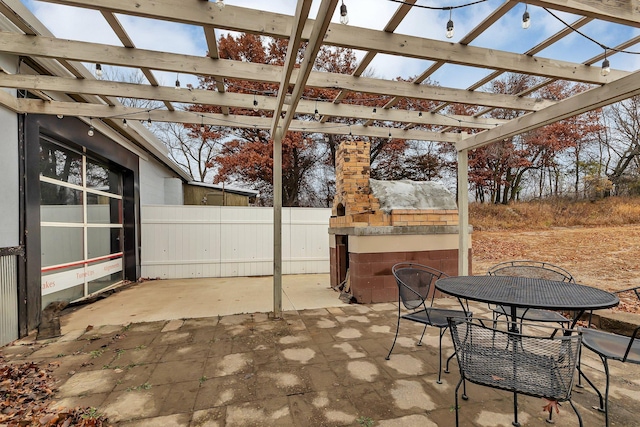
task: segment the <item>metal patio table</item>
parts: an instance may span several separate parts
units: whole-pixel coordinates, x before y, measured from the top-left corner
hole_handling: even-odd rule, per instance
[[[458,298],[459,302],[464,306],[462,299],[501,305],[510,307],[511,327],[510,332],[518,333],[517,320],[517,308],[532,309],[546,309],[562,311],[573,311],[574,315],[571,328],[575,327],[576,322],[581,318],[585,311],[609,308],[619,304],[619,299],[615,294],[595,288],[570,282],[563,282],[544,279],[508,276],[456,276],[439,279],[435,285],[436,289],[444,293]],[[513,426],[519,426],[517,418],[518,403],[517,392],[513,391],[514,413]],[[514,372],[516,369],[516,359],[515,355],[519,350],[515,342],[513,346],[514,358]],[[548,421],[551,422],[552,413],[550,409]]]
[[[456,276],[437,280],[435,288],[446,294],[456,297],[460,300],[469,300],[511,307],[511,320],[515,329],[517,308],[531,309],[533,308],[575,312],[571,328],[573,328],[585,311],[609,308],[619,304],[619,299],[615,294],[596,288],[575,283],[555,281],[546,279],[506,276]]]

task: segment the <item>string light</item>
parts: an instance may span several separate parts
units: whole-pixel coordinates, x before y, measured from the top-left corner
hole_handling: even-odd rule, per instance
[[[446,29],[446,37],[448,38],[452,38],[454,35],[454,24],[452,20],[452,8],[449,8],[450,15],[449,17],[449,21],[447,22]]]
[[[202,114],[201,119],[201,124],[200,131],[203,135],[205,133],[205,129],[203,121],[204,117]]]
[[[423,115],[423,114],[421,110],[418,114],[418,117],[422,117]]]
[[[217,0],[216,3],[215,3],[219,10],[223,10],[225,6],[224,0]]]
[[[100,63],[96,63],[95,66],[95,76],[97,79],[101,79],[103,75],[103,73],[102,68]]]
[[[150,115],[147,121],[147,123],[150,127],[152,123],[152,121],[150,117]]]
[[[122,124],[124,128],[128,128],[128,126],[126,118],[123,118],[122,120]]]
[[[179,75],[178,73],[176,78],[175,85],[175,89],[180,89],[181,84],[180,83],[179,79]]]
[[[317,106],[317,99],[316,102],[314,116],[315,120],[319,121],[321,117],[321,115],[319,113]]]
[[[346,25],[349,23],[349,20],[347,12],[347,6],[345,5],[343,0],[342,1],[342,3],[340,7],[340,23]]]
[[[374,107],[372,111],[372,115],[376,115],[377,113],[377,108]]]
[[[329,142],[329,138],[326,134],[324,137],[324,141],[328,143]]]
[[[523,13],[522,20],[522,27],[523,29],[527,29],[529,28],[531,23],[530,19],[530,15],[527,9],[528,5],[526,3],[525,5],[525,12]]]
[[[610,74],[611,69],[610,68],[610,63],[608,59],[607,58],[607,52],[605,48],[604,56],[605,54],[604,59],[602,65],[601,74],[602,76],[606,76]]]
[[[58,119],[62,119],[64,116],[65,115],[59,114],[57,116]]]
[[[257,112],[259,110],[258,106],[258,102],[254,93],[253,107],[253,111]]]
[[[87,134],[89,137],[93,137],[94,135],[94,126],[92,124],[92,118],[90,118],[90,126],[88,131]]]

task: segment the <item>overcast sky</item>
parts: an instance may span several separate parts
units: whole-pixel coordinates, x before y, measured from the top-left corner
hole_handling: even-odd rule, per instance
[[[541,8],[533,6],[528,7],[532,24],[528,30],[521,29],[521,19],[525,6],[523,2],[515,7],[472,44],[478,46],[520,53],[524,52],[563,28],[563,24]],[[22,0],[55,36],[69,39],[121,45],[116,36],[99,12],[64,6],[33,0]],[[207,48],[201,28],[147,19],[119,15],[120,20],[137,47],[141,48],[196,55],[206,55]],[[451,39],[445,39],[445,25],[449,18],[449,12],[414,7],[395,32],[406,34],[456,42],[476,26],[501,4],[503,0],[488,0],[481,3],[453,10],[452,17],[455,24],[455,36]],[[349,25],[378,29],[382,29],[398,7],[398,3],[387,0],[343,0],[348,9]],[[385,78],[411,77],[419,74],[429,67],[430,61],[407,59],[386,55],[377,55],[367,70],[377,76]],[[538,55],[575,62],[582,62],[602,52],[603,48],[575,33]],[[601,22],[593,22],[581,28],[584,33],[606,46],[613,46],[636,35],[640,34],[640,30]],[[490,71],[459,66],[448,65],[441,68],[431,77],[444,86],[466,88]],[[253,8],[294,15],[296,0],[224,0],[229,5]],[[610,54],[611,68],[634,71],[640,67],[640,55]],[[469,2],[465,0],[418,0],[418,4],[443,7],[460,5]],[[172,85],[177,76],[156,72],[162,84]],[[557,14],[571,24],[578,17],[563,13]],[[320,0],[314,0],[311,12],[311,18],[316,16]],[[182,83],[196,83],[195,77],[181,76]],[[339,6],[333,17],[334,23],[339,21]],[[355,52],[360,59],[365,52]],[[628,50],[640,50],[637,45]]]

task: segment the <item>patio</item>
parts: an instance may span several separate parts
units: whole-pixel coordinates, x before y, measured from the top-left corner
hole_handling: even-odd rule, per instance
[[[384,359],[395,333],[396,309],[395,304],[345,305],[324,308],[304,309],[304,302],[293,302],[297,310],[285,311],[283,319],[273,320],[262,312],[194,318],[188,303],[169,320],[152,320],[152,313],[137,311],[139,295],[153,288],[159,295],[174,296],[171,286],[165,281],[143,283],[62,317],[64,336],[42,342],[30,337],[2,349],[6,359],[16,363],[28,360],[50,365],[59,381],[56,405],[69,407],[94,406],[117,426],[327,426],[453,426],[453,391],[459,378],[455,362],[450,374],[443,375],[443,385],[437,385],[437,328],[428,328],[423,347],[415,346],[421,330],[419,325],[403,322],[397,344],[389,362]],[[489,426],[510,426],[512,419],[512,397],[510,393],[468,385],[469,400],[461,403],[462,425]],[[636,414],[640,389],[640,366],[612,363],[611,415],[612,425],[639,426]],[[590,407],[597,404],[597,397],[590,388],[575,389],[573,397],[586,426],[603,426],[604,416]],[[521,396],[519,419],[526,426],[546,425],[543,400]],[[97,322],[117,305],[138,314],[135,323]],[[583,361],[588,373],[599,385],[604,383],[601,362],[586,350]],[[578,426],[577,419],[567,404],[553,417],[560,426]],[[295,286],[315,290],[324,278],[316,276],[297,276]],[[484,305],[473,305],[474,316],[490,315]],[[456,307],[454,299],[440,299],[438,305]],[[445,353],[450,354],[451,342],[448,336],[444,339]],[[336,293],[324,286],[328,298],[337,297]],[[267,277],[264,288],[270,290]],[[90,328],[87,319],[95,320]]]

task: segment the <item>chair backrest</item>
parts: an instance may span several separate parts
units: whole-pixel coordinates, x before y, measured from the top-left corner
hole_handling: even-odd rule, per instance
[[[488,269],[487,274],[495,276],[512,276],[543,279],[575,283],[575,281],[572,275],[566,270],[555,265],[544,262],[525,260],[517,260],[500,263]]]
[[[399,293],[399,297],[403,304],[407,309],[412,310],[424,305],[426,309],[426,301],[430,300],[430,306],[433,306],[434,291],[434,284],[437,279],[449,276],[445,273],[432,267],[420,264],[408,262],[395,264],[392,268],[392,272],[397,282]]]
[[[561,401],[569,400],[582,337],[578,332],[568,336],[561,334],[553,337],[524,335],[502,329],[496,329],[486,326],[480,318],[450,319],[449,324],[462,378],[471,382],[494,388],[517,392],[522,394]],[[493,324],[490,319],[486,324]]]

